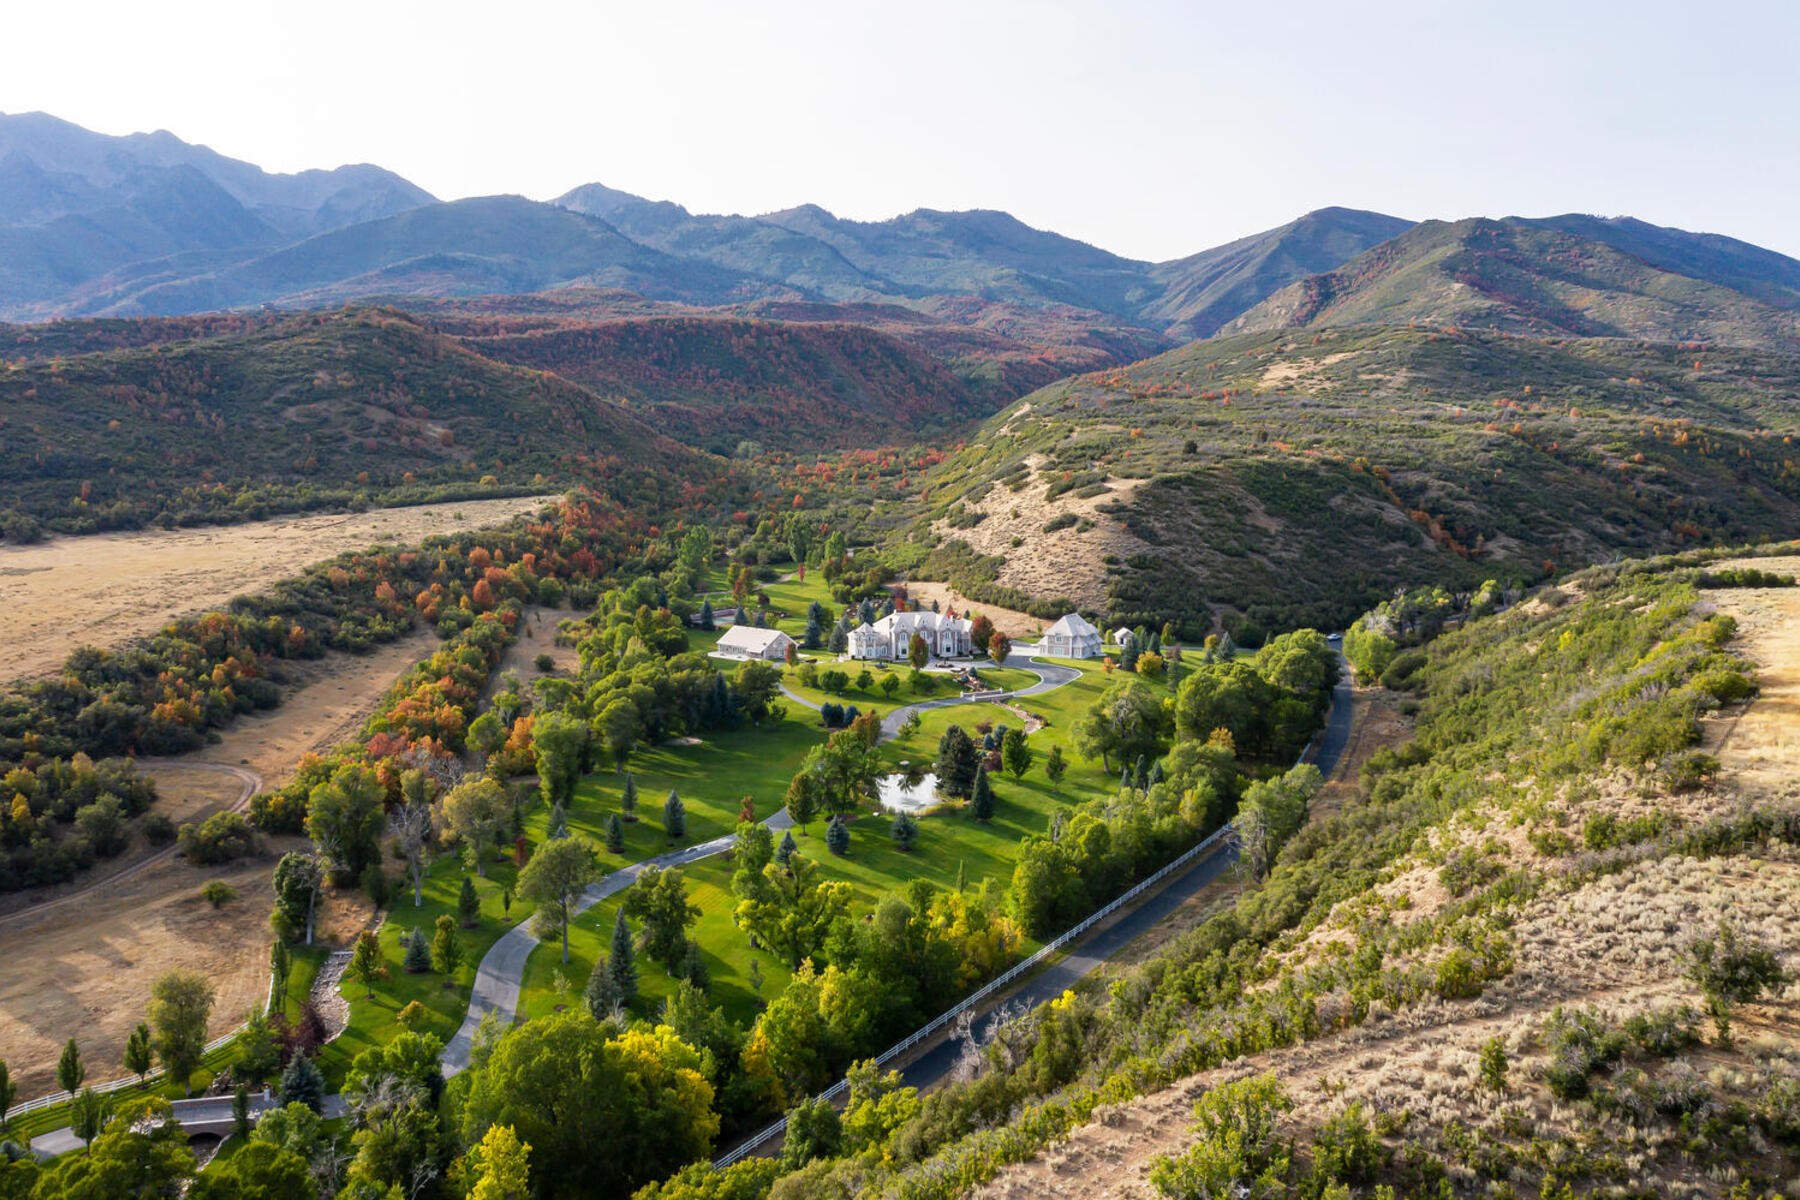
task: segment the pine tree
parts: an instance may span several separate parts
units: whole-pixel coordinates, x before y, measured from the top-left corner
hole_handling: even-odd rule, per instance
[[[325,1092],[325,1081],[317,1066],[305,1054],[297,1054],[280,1078],[277,1090],[278,1098],[283,1106],[294,1103],[303,1104],[317,1113],[321,1110]]]
[[[979,754],[973,741],[960,725],[950,725],[940,739],[936,764],[938,788],[945,796],[966,797],[972,788],[979,763]]]
[[[828,849],[834,854],[840,856],[847,854],[850,840],[847,825],[842,819],[834,817],[828,824],[826,839]]]
[[[559,798],[552,807],[548,823],[547,833],[548,837],[556,839],[565,838],[569,836],[566,811],[563,801]]]
[[[139,1023],[129,1036],[124,1050],[123,1065],[130,1074],[138,1076],[141,1085],[153,1066],[151,1032],[147,1024]]]
[[[634,776],[628,770],[625,775],[620,807],[622,819],[627,822],[637,822],[637,788]]]
[[[988,778],[985,765],[978,767],[970,799],[970,810],[975,819],[984,823],[992,819],[995,800]]]
[[[13,1105],[17,1097],[18,1085],[11,1079],[10,1072],[4,1061],[0,1059],[0,1130],[8,1129],[7,1112]]]
[[[591,1015],[598,1021],[604,1021],[621,1008],[622,1004],[613,987],[607,958],[603,955],[597,958],[584,988],[583,999]]]
[[[786,868],[792,854],[799,848],[790,830],[786,830],[774,856],[776,862]]]
[[[1165,777],[1162,760],[1158,759],[1151,766],[1148,779],[1149,786],[1154,786],[1162,782]]]
[[[480,902],[471,878],[465,875],[458,895],[457,908],[461,923],[464,928],[471,928],[478,923],[480,912]]]
[[[1053,745],[1046,758],[1045,767],[1045,772],[1052,784],[1053,791],[1058,789],[1067,769],[1067,760],[1060,745]]]
[[[955,891],[959,894],[964,893],[967,887],[966,865],[964,860],[959,860],[958,869],[955,884]]]
[[[687,944],[687,951],[677,975],[703,992],[710,988],[710,974],[705,964],[703,954],[697,941],[689,940]]]
[[[716,628],[715,616],[709,600],[704,600],[700,614],[700,629],[710,632]]]
[[[418,974],[431,971],[431,954],[428,942],[422,930],[416,928],[403,937],[404,947],[403,969],[409,973]]]
[[[763,977],[759,962],[753,959],[746,977],[754,990],[760,997],[760,991],[763,981]]]
[[[607,963],[610,986],[621,1007],[628,1006],[636,999],[638,992],[638,972],[634,961],[635,952],[629,927],[622,909],[616,918],[611,940]]]
[[[663,811],[663,821],[666,834],[671,841],[679,840],[686,836],[686,813],[685,808],[676,791],[672,789],[665,803]]]
[[[607,821],[606,832],[606,847],[609,853],[622,854],[626,848],[622,823],[618,814],[610,814]]]
[[[1140,754],[1136,760],[1135,769],[1135,788],[1140,791],[1148,791],[1148,766],[1146,756]]]
[[[233,1099],[233,1110],[234,1131],[240,1139],[247,1139],[251,1131],[251,1113],[248,1087],[240,1081],[235,1088]]]
[[[72,1095],[79,1090],[86,1076],[86,1071],[79,1048],[74,1038],[70,1038],[62,1050],[57,1069],[57,1079],[62,1090]]]
[[[919,829],[917,821],[905,813],[899,813],[893,820],[890,831],[893,840],[898,849],[904,852],[911,851],[918,837]]]

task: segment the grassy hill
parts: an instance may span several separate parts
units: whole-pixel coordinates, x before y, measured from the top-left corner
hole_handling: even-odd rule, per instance
[[[842,324],[797,324],[713,317],[651,317],[517,333],[464,337],[463,344],[493,360],[554,372],[609,399],[620,400],[675,437],[728,454],[745,438],[769,445],[846,446],[917,439],[992,413],[996,401],[926,354],[875,330]]]
[[[1224,326],[1227,333],[1379,323],[1471,327],[1542,336],[1614,337],[1759,346],[1793,353],[1800,350],[1800,315],[1707,277],[1712,274],[1751,287],[1750,270],[1728,258],[1702,252],[1702,236],[1661,230],[1688,252],[1659,255],[1689,274],[1659,267],[1603,241],[1534,224],[1476,219],[1452,223],[1428,221],[1337,267],[1282,289]],[[1754,285],[1767,294],[1788,295],[1777,282]],[[1618,239],[1653,253],[1638,240]]]
[[[1169,336],[1180,339],[1204,338],[1277,291],[1312,274],[1330,270],[1411,227],[1411,222],[1377,213],[1339,208],[1327,208],[1308,214],[1289,224],[1175,261],[1155,265],[1151,275],[1164,289],[1161,296],[1143,310],[1142,316],[1164,327]]]
[[[493,362],[400,313],[366,309],[305,317],[208,337],[14,364],[0,371],[0,508],[15,508],[52,527],[77,531],[160,522],[246,519],[280,511],[546,489],[585,481],[652,509],[717,476],[725,467],[652,429],[627,410],[555,376]]]
[[[1217,620],[1236,630],[1339,625],[1397,586],[1433,581],[1464,588],[1491,576],[1524,580],[1609,555],[1800,533],[1800,418],[1790,400],[1800,389],[1800,361],[1779,354],[1588,339],[1548,342],[1492,333],[1360,327],[1214,338],[1120,369],[1069,378],[1024,398],[998,416],[922,480],[925,513],[914,499],[876,511],[904,565],[998,604],[1064,598],[1126,620],[1173,620],[1197,634]]]

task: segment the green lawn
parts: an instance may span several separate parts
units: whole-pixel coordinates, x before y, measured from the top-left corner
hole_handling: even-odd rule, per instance
[[[394,1014],[415,999],[429,1011],[429,1018],[418,1028],[448,1042],[463,1021],[479,960],[510,925],[529,917],[533,906],[515,897],[506,921],[501,890],[514,884],[518,870],[510,860],[486,863],[486,878],[473,879],[481,905],[480,919],[474,929],[458,929],[466,959],[446,988],[444,977],[434,972],[415,975],[404,972],[401,937],[418,926],[430,937],[439,914],[456,914],[456,902],[466,870],[460,853],[440,856],[428,870],[423,891],[423,907],[415,908],[410,887],[396,894],[379,938],[388,977],[376,982],[372,999],[364,986],[345,975],[338,990],[351,1003],[350,1025],[321,1055],[319,1065],[335,1090],[357,1053],[387,1042],[403,1030]]]
[[[854,889],[853,911],[859,915],[918,877],[949,888],[961,869],[972,885],[990,876],[1009,884],[1020,841],[1028,834],[1044,832],[1056,808],[1110,793],[1115,785],[1098,767],[1077,756],[1068,740],[1076,715],[1104,689],[1107,680],[1096,662],[1071,662],[1084,676],[1061,689],[1018,702],[1050,723],[1029,739],[1038,759],[1022,781],[1001,773],[993,779],[997,802],[995,820],[983,826],[955,809],[920,819],[920,836],[912,852],[898,851],[889,835],[890,815],[869,813],[852,822],[850,853],[841,859],[825,850],[822,821],[812,823],[808,836],[797,836],[803,853],[819,862],[823,879],[848,881]],[[805,735],[796,748],[770,754],[767,735],[739,732],[696,747],[664,747],[640,758],[640,811],[646,822],[660,821],[660,804],[670,782],[681,788],[696,842],[712,835],[694,825],[702,811],[734,819],[737,799],[747,790],[756,797],[759,818],[775,810],[800,753],[822,735],[792,711],[779,738],[796,725]],[[703,914],[690,933],[701,946],[712,980],[712,995],[735,1019],[749,1022],[762,1002],[778,994],[791,972],[766,951],[753,952],[732,919],[729,860],[718,855],[683,869],[691,897]],[[595,960],[606,951],[620,900],[615,896],[581,916],[570,933],[570,964],[562,965],[559,945],[547,944],[534,953],[527,968],[520,1011],[528,1019],[581,1003],[581,991]],[[1016,724],[1017,718],[997,705],[940,708],[923,713],[919,732],[883,746],[889,761],[931,761],[944,729],[956,722],[973,732],[978,721]],[[595,811],[615,811],[619,785],[608,773],[583,781],[571,823],[584,831],[594,827]],[[652,1016],[674,986],[660,966],[640,960],[639,1015]],[[1041,767],[1053,743],[1061,743],[1070,766],[1060,787],[1053,790]],[[667,849],[658,831],[639,831],[644,840],[629,843],[625,862]],[[749,984],[752,959],[763,977],[760,995]]]

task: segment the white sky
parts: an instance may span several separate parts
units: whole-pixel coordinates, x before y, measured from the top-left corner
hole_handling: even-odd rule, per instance
[[[765,3],[313,0],[304,5],[188,0],[130,4],[4,0],[0,111],[44,110],[109,134],[159,128],[277,171],[366,160],[391,168],[444,198],[512,191],[543,199],[590,180],[707,212],[764,212],[809,201],[862,220],[919,208],[1004,208],[1026,221],[1140,258],[1175,258],[1333,203],[1417,218],[1591,211],[1725,233],[1800,256],[1800,3],[1724,0],[1706,5],[1545,0],[1328,3],[1027,2]]]

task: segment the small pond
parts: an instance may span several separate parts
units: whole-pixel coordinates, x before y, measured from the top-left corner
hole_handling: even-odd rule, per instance
[[[937,777],[934,772],[923,775],[916,784],[909,784],[906,773],[895,773],[884,776],[877,781],[880,804],[886,811],[916,813],[934,807],[943,802],[936,789]]]

